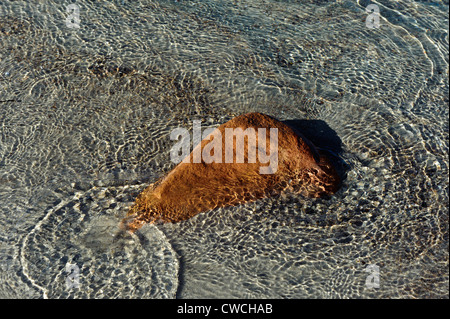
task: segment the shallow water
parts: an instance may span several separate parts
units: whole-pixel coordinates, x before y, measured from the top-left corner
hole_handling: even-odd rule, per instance
[[[449,297],[448,256],[448,132],[449,102],[448,69],[448,1],[377,1],[381,16],[379,28],[366,27],[368,1],[76,1],[80,11],[80,28],[68,28],[66,3],[37,1],[1,1],[0,11],[0,297],[57,298],[433,298]],[[287,194],[236,207],[216,209],[180,223],[146,226],[136,235],[118,235],[118,224],[139,192],[172,169],[170,131],[177,127],[192,128],[193,120],[201,119],[203,127],[216,127],[236,115],[253,111],[263,112],[282,120],[303,120],[310,140],[338,155],[346,176],[340,191],[328,199],[313,199]],[[366,283],[373,265],[379,268],[379,288]],[[78,288],[66,282],[76,274],[79,278]],[[320,123],[329,130],[326,135],[314,129]],[[76,264],[77,272],[65,268]]]

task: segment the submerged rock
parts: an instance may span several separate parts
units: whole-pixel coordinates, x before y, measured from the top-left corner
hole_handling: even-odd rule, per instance
[[[311,142],[285,124],[269,116],[259,113],[250,113],[236,117],[220,126],[202,140],[200,144],[162,180],[146,188],[137,198],[123,222],[124,227],[133,232],[144,224],[157,221],[174,222],[185,220],[205,211],[219,207],[236,205],[268,196],[279,194],[283,191],[294,192],[313,197],[318,197],[333,193],[339,188],[340,180],[328,158],[318,152]]]

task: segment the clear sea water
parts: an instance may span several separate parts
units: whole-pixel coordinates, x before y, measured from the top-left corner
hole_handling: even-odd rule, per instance
[[[449,155],[449,36],[449,1],[353,1],[277,1],[273,0],[135,1],[123,0],[103,1],[0,1],[0,298],[448,298],[449,290]],[[216,209],[180,223],[145,226],[137,235],[116,239],[118,224],[140,191],[175,167],[169,158],[171,130],[178,127],[192,128],[193,120],[201,119],[203,127],[215,127],[241,113],[259,111],[283,120],[301,121],[311,140],[339,156],[346,177],[340,190],[330,198],[312,199],[290,193],[235,207]],[[366,7],[373,2],[380,10],[379,26],[368,28]],[[77,13],[67,6],[74,3],[79,10],[79,24],[69,16]],[[79,277],[78,285],[68,279]]]

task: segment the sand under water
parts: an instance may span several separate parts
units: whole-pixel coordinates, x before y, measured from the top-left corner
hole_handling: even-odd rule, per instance
[[[381,13],[379,29],[366,26],[368,1],[114,1],[79,1],[79,29],[67,16],[74,13],[57,1],[1,1],[0,6],[0,297],[47,298],[218,298],[448,298],[449,286],[448,224],[449,137],[448,40],[448,1],[377,1]],[[306,137],[333,157],[345,174],[340,190],[331,197],[316,199],[293,194],[272,197],[237,206],[214,209],[178,223],[147,225],[133,235],[117,236],[117,226],[141,191],[168,173],[176,165],[170,161],[171,131],[179,127],[191,130],[194,120],[201,120],[204,128],[215,128],[239,114],[258,111],[300,126]],[[379,287],[366,282],[379,269]]]

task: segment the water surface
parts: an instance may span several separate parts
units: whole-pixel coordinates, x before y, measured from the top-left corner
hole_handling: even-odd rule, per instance
[[[379,29],[366,26],[368,1],[76,1],[80,14],[79,29],[66,24],[68,2],[36,1],[1,1],[0,12],[0,297],[18,298],[448,298],[448,180],[449,96],[448,75],[448,1],[376,1],[381,13]],[[311,139],[339,155],[347,176],[337,194],[327,199],[311,199],[289,194],[230,208],[216,209],[180,223],[146,226],[135,236],[116,237],[118,223],[141,190],[167,173],[174,165],[170,160],[170,132],[176,127],[192,128],[193,120],[201,119],[203,127],[215,127],[240,114],[254,111],[266,113],[279,119],[324,123],[339,140],[339,146],[310,127]],[[380,286],[374,289],[366,285],[369,264],[380,268]],[[67,287],[67,263],[79,268],[79,288]]]

